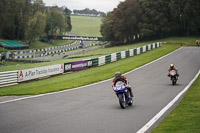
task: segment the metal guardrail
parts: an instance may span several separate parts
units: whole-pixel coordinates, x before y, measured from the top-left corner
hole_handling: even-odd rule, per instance
[[[7,71],[5,72],[0,72],[0,87],[10,86],[12,85],[19,84],[17,83],[18,77],[18,71]]]

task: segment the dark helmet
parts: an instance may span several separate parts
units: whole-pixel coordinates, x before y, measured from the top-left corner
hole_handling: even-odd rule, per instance
[[[115,77],[119,80],[121,77],[121,73],[120,72],[116,72],[115,75]]]

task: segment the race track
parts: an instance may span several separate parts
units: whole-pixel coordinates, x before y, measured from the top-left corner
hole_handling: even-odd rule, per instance
[[[177,94],[183,90],[194,77],[200,69],[200,48],[194,47],[183,47],[175,52],[157,61],[125,75],[133,88],[133,92],[135,96],[133,106],[121,109],[119,105],[118,100],[111,88],[112,83],[112,79],[99,83],[59,93],[41,96],[5,103],[0,103],[0,133],[124,133],[135,133],[141,128],[171,101]],[[180,78],[177,85],[173,86],[172,87],[171,82],[167,76],[168,72],[167,69],[172,62],[174,64],[179,68]]]

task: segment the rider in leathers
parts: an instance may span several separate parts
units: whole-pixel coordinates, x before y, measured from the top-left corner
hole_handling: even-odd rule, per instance
[[[170,77],[170,72],[171,70],[175,70],[176,72],[177,77],[179,77],[178,70],[174,65],[175,64],[171,64],[168,70],[169,72],[168,77]]]
[[[132,88],[129,86],[127,78],[124,76],[122,76],[120,72],[116,72],[115,74],[115,78],[113,79],[113,83],[112,87],[114,88],[117,82],[120,81],[124,82],[127,88],[129,89],[131,97],[133,97]]]

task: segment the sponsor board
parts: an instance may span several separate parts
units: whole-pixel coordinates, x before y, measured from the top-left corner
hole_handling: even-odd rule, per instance
[[[92,61],[90,60],[83,60],[85,61],[81,61],[66,63],[64,65],[64,72],[75,71],[77,71],[89,68],[90,67],[92,67]]]
[[[91,41],[103,41],[102,37],[95,37],[81,36],[48,36],[48,39],[61,40],[76,40]]]
[[[18,82],[21,82],[35,79],[39,78],[53,75],[60,74],[64,72],[64,69],[63,64],[57,64],[59,65],[54,65],[42,67],[35,68],[22,70],[19,70],[18,75]]]

